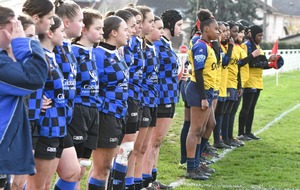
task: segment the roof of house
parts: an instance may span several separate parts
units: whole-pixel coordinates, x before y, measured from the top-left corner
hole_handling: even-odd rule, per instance
[[[264,5],[266,5],[267,11],[273,13],[282,13],[274,7],[264,3],[264,1],[260,0],[256,0],[256,2],[263,10]]]
[[[187,1],[179,0],[138,0],[137,5],[146,5],[154,9],[154,12],[155,14],[160,16],[163,12],[169,9],[175,9],[179,11],[185,10],[189,8],[188,5]]]
[[[281,41],[283,41],[291,39],[295,39],[299,37],[300,37],[300,33],[298,33],[296,34],[287,36],[283,38],[278,39]]]
[[[273,0],[272,5],[272,6],[278,10],[282,13],[287,15],[296,16],[300,16],[300,1],[298,0]]]

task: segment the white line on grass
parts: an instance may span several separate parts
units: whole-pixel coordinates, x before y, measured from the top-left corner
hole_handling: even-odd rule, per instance
[[[277,117],[269,123],[262,128],[253,134],[255,134],[256,135],[261,133],[268,129],[275,123],[282,119],[284,116],[300,107],[300,104],[297,104],[292,108],[284,112]],[[225,157],[226,153],[227,154],[236,148],[236,147],[231,148],[233,149],[225,149],[219,156],[219,158],[213,158],[212,161],[216,162]],[[173,182],[170,183],[170,186],[177,187],[181,186],[181,185],[185,184],[185,178],[182,178],[177,181]],[[195,183],[191,183],[191,186],[195,185],[193,184]],[[198,185],[197,185],[195,186],[200,186]]]
[[[272,121],[269,123],[264,127],[256,132],[255,134],[259,134],[271,127],[274,123],[278,122],[283,117],[289,113],[300,107],[300,104],[295,105],[293,108],[292,108],[284,112]]]

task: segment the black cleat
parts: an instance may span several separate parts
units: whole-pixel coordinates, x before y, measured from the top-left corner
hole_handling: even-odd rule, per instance
[[[209,178],[209,177],[204,175],[201,173],[196,169],[194,170],[187,170],[186,174],[186,178],[188,179],[201,180],[208,180]]]
[[[254,140],[260,140],[261,138],[257,136],[252,133],[248,134],[246,136]]]

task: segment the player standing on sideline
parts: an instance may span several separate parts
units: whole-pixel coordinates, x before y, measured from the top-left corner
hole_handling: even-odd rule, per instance
[[[116,153],[116,148],[118,144],[119,138],[122,132],[122,128],[125,123],[124,119],[127,111],[128,87],[128,68],[123,58],[119,55],[118,48],[126,45],[129,38],[127,23],[119,17],[115,16],[109,16],[104,20],[103,37],[106,41],[100,43],[94,50],[98,70],[99,84],[99,95],[103,102],[103,103],[99,110],[99,119],[100,123],[99,128],[99,137],[97,147],[97,149],[92,152],[93,166],[88,186],[89,190],[106,190],[106,182],[111,165],[112,160]]]
[[[221,78],[220,91],[216,108],[215,112],[216,126],[214,130],[214,142],[213,146],[216,148],[220,149],[224,148],[229,149],[232,147],[227,145],[221,140],[220,135],[221,129],[224,113],[224,109],[227,96],[227,89],[228,71],[227,67],[231,58],[233,46],[234,46],[234,41],[228,34],[228,29],[225,24],[228,24],[226,23],[222,21],[218,22],[221,39],[220,45],[221,47],[222,62],[221,73]]]
[[[25,15],[23,16],[19,16],[18,19],[21,19],[24,31],[31,32],[30,37],[37,39],[37,34],[45,33],[50,27],[53,23],[54,7],[53,3],[49,0],[26,0],[23,5],[22,10]],[[36,122],[39,118],[43,102],[42,99],[42,88],[29,95],[25,97],[25,104],[27,108],[29,121],[30,123],[32,138],[32,145],[34,150],[38,135]],[[28,176],[26,175],[15,175],[10,189],[14,190],[19,189],[19,190],[23,189],[23,188]],[[44,103],[49,103],[48,101]],[[34,23],[32,24],[29,23]]]
[[[217,60],[214,51],[211,47],[211,41],[216,39],[218,35],[218,26],[216,20],[208,16],[204,15],[200,17],[200,28],[202,35],[201,39],[193,46],[192,51],[193,52],[192,71],[191,81],[188,85],[186,92],[187,101],[189,106],[191,106],[191,124],[188,135],[186,144],[187,150],[187,169],[186,178],[189,178],[199,180],[206,180],[209,178],[199,170],[199,160],[196,160],[195,155],[197,142],[201,142],[201,138],[205,130],[208,121],[214,118],[213,116],[212,103],[214,92],[213,86],[215,85],[216,78],[217,72],[216,68]]]
[[[130,124],[125,123],[122,127],[122,133],[120,137],[118,145],[119,145],[117,152],[110,175],[107,189],[122,190],[125,188],[125,178],[128,166],[128,157],[132,150],[134,142],[132,141],[127,142],[128,138],[127,137],[124,143],[123,141],[124,138],[132,135],[132,133],[135,133],[138,127],[134,126],[138,123],[132,122],[139,117],[137,115],[132,113],[138,113],[135,111],[139,108],[134,100],[129,98],[131,94],[131,96],[137,92],[134,92],[134,87],[138,81],[133,82],[133,77],[139,78],[140,70],[134,69],[130,71],[132,65],[134,64],[133,59],[133,55],[130,48],[131,40],[132,35],[135,33],[136,21],[135,16],[130,12],[122,9],[112,13],[113,15],[118,16],[123,19],[126,23],[128,27],[128,33],[129,35],[128,44],[119,48],[119,52],[124,58],[124,60],[129,68],[128,94],[128,98],[127,102],[128,106],[126,122],[130,119]]]
[[[246,42],[247,48],[247,53],[248,55],[255,51],[260,50],[260,55],[257,57],[249,61],[249,78],[245,84],[244,89],[244,93],[242,106],[239,117],[239,128],[243,131],[239,131],[240,134],[237,135],[241,136],[242,135],[250,138],[254,140],[258,140],[261,139],[252,133],[252,127],[254,116],[255,107],[259,97],[260,92],[263,88],[263,80],[262,73],[263,69],[275,68],[276,69],[280,68],[283,65],[276,65],[270,61],[276,61],[277,59],[276,55],[272,55],[267,59],[262,50],[259,44],[261,43],[263,36],[263,31],[261,27],[257,25],[250,26],[251,34],[251,38]]]
[[[54,50],[56,62],[57,62],[60,68],[63,73],[64,79],[64,84],[65,98],[68,107],[67,112],[68,116],[67,121],[69,125],[73,114],[74,100],[76,93],[76,83],[77,65],[77,61],[71,48],[71,39],[78,37],[81,35],[82,28],[84,27],[83,21],[83,15],[80,6],[73,1],[56,0],[54,3],[55,7],[55,12],[62,20],[64,25],[65,31],[64,29],[65,34],[63,44],[62,46],[55,46]],[[53,174],[57,171],[59,178],[55,185],[56,190],[63,189],[69,189],[71,190],[76,187],[76,182],[80,175],[80,166],[78,162],[76,151],[73,144],[72,138],[70,134],[67,129],[67,134],[64,139],[64,145],[62,155],[60,160],[56,159],[53,166],[51,168]],[[52,180],[51,178],[48,178],[47,181],[46,189],[50,189]]]
[[[51,168],[55,158],[60,159],[63,148],[63,140],[67,132],[67,116],[66,112],[67,108],[63,86],[63,74],[56,62],[54,53],[52,51],[55,45],[62,45],[63,42],[64,30],[63,24],[60,18],[56,16],[53,18],[54,22],[47,33],[38,35],[46,56],[49,66],[49,71],[47,80],[43,89],[43,96],[52,100],[51,108],[46,109],[45,111],[41,113],[39,118],[37,121],[38,134],[39,134],[34,151],[37,173],[33,176],[29,176],[26,189],[46,189],[47,177],[52,178],[51,173]]]
[[[81,36],[75,39],[72,44],[72,50],[77,60],[76,94],[74,101],[74,105],[73,118],[68,126],[68,130],[72,137],[74,145],[81,168],[81,173],[77,183],[76,189],[80,190],[80,180],[85,173],[87,167],[91,165],[90,159],[92,151],[96,149],[99,132],[99,114],[98,110],[102,103],[99,97],[99,87],[98,72],[96,64],[95,56],[93,52],[93,46],[99,43],[103,36],[103,21],[102,16],[99,11],[89,8],[85,8],[83,11],[83,22],[84,26],[81,33]]]
[[[179,100],[178,72],[179,62],[178,58],[176,54],[173,50],[170,41],[171,37],[178,36],[181,32],[183,23],[181,14],[175,10],[166,10],[161,16],[164,26],[164,36],[160,38],[160,40],[154,42],[160,61],[159,71],[158,78],[159,87],[157,115],[157,121],[156,126],[153,131],[145,157],[144,162],[144,166],[143,172],[148,173],[152,171],[152,180],[155,181],[157,177],[157,165],[159,153],[159,149],[162,142],[171,124],[175,111],[175,105]]]
[[[22,27],[21,22],[16,20],[14,12],[9,8],[0,6],[0,47],[2,50],[0,53],[0,84],[1,88],[0,99],[0,150],[1,154],[0,161],[0,172],[1,176],[0,183],[0,189],[4,188],[6,181],[6,174],[15,174],[19,175],[26,174],[35,174],[33,154],[32,155],[31,135],[26,111],[24,106],[23,97],[32,93],[43,86],[47,76],[48,67],[43,50],[38,41],[33,40],[29,38],[25,38],[25,34]],[[4,50],[10,47],[15,57],[9,57]]]

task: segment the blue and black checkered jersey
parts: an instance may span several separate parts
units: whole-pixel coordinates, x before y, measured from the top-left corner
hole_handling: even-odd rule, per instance
[[[96,63],[95,56],[92,50],[94,48],[88,48],[83,46],[79,44],[73,44],[72,46],[72,50],[77,60],[78,65],[77,65],[76,88],[76,96],[74,100],[74,104],[79,104],[90,107],[95,107],[100,108],[99,87],[98,73]]]
[[[142,104],[143,106],[152,107],[157,107],[158,99],[158,86],[159,88],[158,82],[159,62],[159,60],[156,52],[155,47],[151,42],[147,41],[146,47],[144,51],[145,64],[143,72],[142,88],[143,90]]]
[[[56,61],[60,68],[63,74],[64,78],[64,83],[65,97],[68,102],[68,105],[73,107],[73,101],[75,97],[76,93],[76,81],[77,67],[77,63],[76,58],[71,48],[71,43],[68,41],[64,41],[62,46],[55,46],[54,50],[53,51],[55,54]]]
[[[66,135],[67,117],[67,106],[64,93],[64,79],[63,74],[59,67],[55,61],[55,54],[45,50],[46,59],[49,63],[50,68],[49,75],[45,83],[43,95],[44,94],[47,98],[52,100],[51,108],[45,110],[45,112],[41,112],[39,120],[37,121],[38,127],[39,135],[46,137],[63,137]]]
[[[94,49],[98,71],[99,83],[99,95],[103,102],[99,109],[100,112],[107,114],[112,115],[117,118],[123,118],[126,116],[128,105],[127,107],[128,91],[128,81],[129,77],[128,68],[122,56],[120,56],[118,51],[115,46],[110,45],[106,43],[100,43],[98,47],[94,48]]]
[[[129,42],[128,45],[123,47],[124,59],[126,63],[129,68],[129,78],[128,91],[129,97],[140,101],[142,94],[142,86],[141,86],[144,63],[144,59],[142,49],[142,39],[136,36],[132,36],[132,37]]]
[[[178,75],[178,70],[179,64],[180,66],[179,60],[176,54],[173,50],[171,44],[172,43],[163,36],[159,40],[154,42],[154,44],[158,53],[159,60],[160,60],[159,73],[158,77],[159,79],[159,100],[158,104],[164,104],[177,103],[179,100],[179,96]]]
[[[42,104],[43,92],[43,88],[42,88],[40,89],[39,89],[33,93],[29,95],[28,104],[28,119],[31,120],[35,120],[39,119],[41,111]]]

